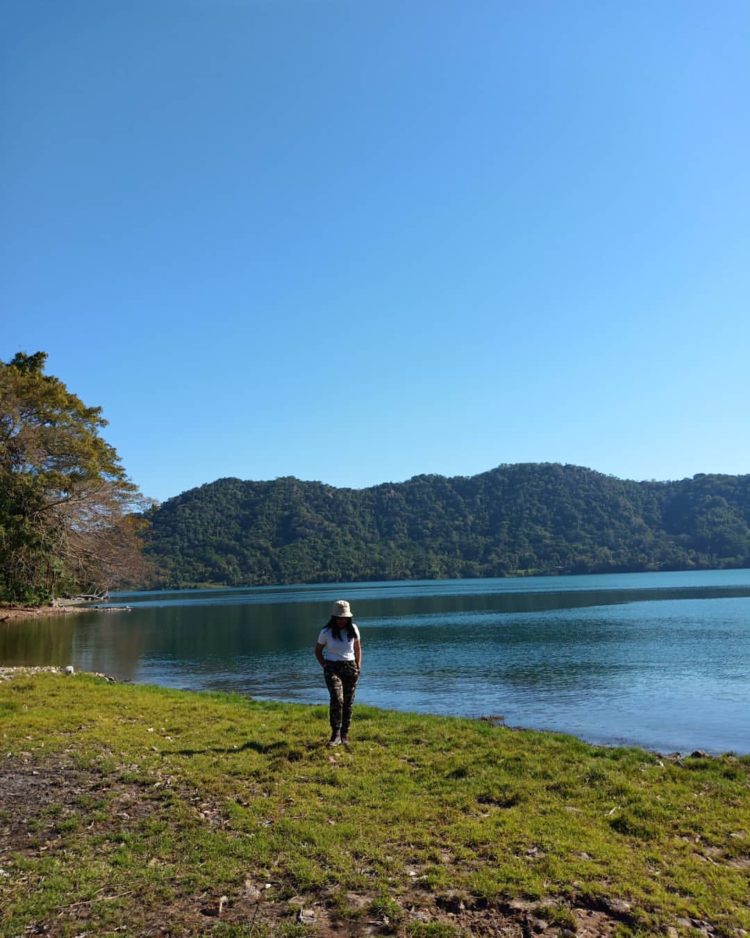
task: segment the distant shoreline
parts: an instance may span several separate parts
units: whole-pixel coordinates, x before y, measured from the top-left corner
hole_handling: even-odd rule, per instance
[[[32,619],[73,614],[89,611],[100,610],[100,606],[83,605],[71,603],[72,604],[59,604],[51,606],[12,606],[0,604],[0,623],[25,619]]]

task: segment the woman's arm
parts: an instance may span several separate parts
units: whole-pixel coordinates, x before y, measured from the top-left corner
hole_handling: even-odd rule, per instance
[[[361,670],[362,655],[361,642],[358,638],[354,643],[354,648],[355,660],[358,667]]]
[[[325,659],[323,655],[323,650],[325,646],[320,643],[316,643],[314,653],[316,658],[322,667],[325,667]]]

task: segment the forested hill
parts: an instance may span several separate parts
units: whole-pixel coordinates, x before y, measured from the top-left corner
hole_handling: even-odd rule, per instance
[[[174,497],[152,511],[148,550],[160,564],[162,585],[222,584],[226,585],[595,572],[750,566],[750,476],[702,475],[676,482],[636,482],[622,480],[580,467],[555,464],[505,465],[473,477],[417,476],[405,482],[355,490],[286,478],[263,482],[224,478]]]

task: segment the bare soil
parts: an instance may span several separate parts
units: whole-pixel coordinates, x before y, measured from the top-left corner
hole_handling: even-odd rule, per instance
[[[404,935],[408,923],[443,923],[472,936],[494,936],[498,938],[530,938],[535,935],[601,938],[613,935],[619,922],[627,922],[628,916],[620,910],[572,908],[576,929],[552,924],[545,919],[545,903],[520,901],[489,904],[460,893],[437,895],[415,886],[409,894],[397,896],[404,915],[399,923],[369,911],[375,896],[347,894],[348,912],[343,912],[334,888],[316,894],[282,898],[274,883],[267,889],[262,871],[251,872],[234,895],[190,894],[175,880],[168,903],[151,907],[138,896],[112,884],[87,901],[71,901],[46,920],[28,924],[23,934],[54,936],[69,935],[74,924],[77,934],[91,936],[97,933],[96,919],[91,921],[93,904],[112,900],[127,903],[126,924],[115,930],[124,934],[143,936],[200,936],[209,934],[222,924],[240,926],[247,935],[274,935],[284,922],[305,924],[308,934],[320,938]],[[77,767],[66,753],[50,755],[40,761],[23,752],[0,758],[0,868],[5,876],[19,877],[22,890],[33,887],[17,864],[17,858],[64,857],[68,850],[64,831],[71,821],[82,823],[87,835],[101,843],[148,819],[170,821],[170,798],[114,775]],[[178,789],[179,796],[194,806],[207,825],[225,827],[221,806],[207,804],[199,793]],[[106,803],[106,812],[91,813],[91,803]]]
[[[5,604],[0,604],[0,623],[26,619],[44,618],[54,616],[77,614],[88,611],[92,611],[95,607],[88,605],[62,603],[53,605],[39,606],[13,606]]]

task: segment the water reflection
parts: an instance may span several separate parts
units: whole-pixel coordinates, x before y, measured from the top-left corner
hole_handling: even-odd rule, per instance
[[[73,639],[81,616],[58,616],[54,617],[26,620],[15,620],[0,624],[0,664],[14,666],[40,664],[65,665],[72,660]]]
[[[74,638],[73,651],[73,659],[79,669],[100,673],[115,674],[122,680],[137,680],[142,659],[147,652],[148,633],[138,626],[131,626],[125,613],[87,613],[80,618],[80,624]]]

